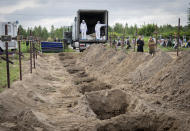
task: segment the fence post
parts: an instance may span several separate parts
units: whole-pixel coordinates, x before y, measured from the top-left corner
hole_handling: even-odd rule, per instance
[[[157,44],[158,36],[157,38],[158,33],[158,29],[156,24],[156,47],[157,49]]]
[[[111,39],[112,35],[111,37],[112,32],[110,30],[110,48],[112,48],[112,37]]]
[[[180,34],[180,17],[178,20],[178,34],[177,38],[178,36],[177,41],[177,56],[179,56],[179,46]]]
[[[123,37],[122,48],[122,50],[124,46],[125,34],[125,26],[124,28]]]
[[[22,80],[22,68],[21,55],[21,45],[20,41],[21,43],[20,36],[20,29],[18,29],[18,34],[16,35],[18,35],[17,39],[18,37],[17,41],[18,40],[19,54],[19,64],[20,76],[20,80]]]
[[[36,60],[37,58],[38,50],[37,46],[38,48],[38,42],[37,37],[35,38],[36,42],[35,40],[36,44],[35,43],[36,47],[35,45],[36,53],[35,51],[36,54]]]
[[[5,42],[6,48],[6,60],[7,74],[7,80],[8,88],[10,88],[10,76],[9,63],[9,58],[8,54],[9,56],[8,51],[8,42],[7,41]],[[8,35],[8,26],[6,23],[5,28],[5,35]]]
[[[135,51],[137,40],[137,26],[136,28],[135,38],[134,49],[134,53]]]
[[[32,73],[32,39],[31,41],[32,33],[30,29],[29,43],[30,45],[30,73]]]
[[[32,43],[33,51],[33,58],[34,70],[36,68],[35,63],[35,52],[36,54],[35,47],[35,43],[34,38]]]

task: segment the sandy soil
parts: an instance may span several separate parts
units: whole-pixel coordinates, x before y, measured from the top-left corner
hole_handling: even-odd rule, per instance
[[[145,53],[133,53],[127,54],[122,51],[117,52],[111,49],[107,49],[100,45],[94,45],[89,47],[84,53],[65,53],[44,55],[38,58],[37,63],[37,69],[30,75],[27,71],[24,76],[24,80],[13,83],[12,89],[6,90],[0,94],[0,130],[3,131],[189,131],[190,129],[190,76],[190,72],[189,68],[190,62],[190,52],[183,53],[177,58],[163,52],[159,52],[153,57]],[[28,68],[26,64],[24,68]]]

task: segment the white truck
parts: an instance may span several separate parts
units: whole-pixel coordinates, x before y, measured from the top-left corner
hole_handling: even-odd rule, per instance
[[[17,36],[18,26],[18,21],[14,22],[0,22],[0,37],[3,35],[5,35],[5,26],[7,23],[8,27],[8,35],[12,35],[10,36],[15,37]],[[13,41],[8,42],[8,49],[14,50],[18,48],[17,41],[15,40],[11,40]],[[5,42],[2,42],[0,39],[0,52],[2,52],[6,49],[5,44]]]
[[[73,24],[72,25],[72,40],[71,45],[75,50],[75,48],[79,48],[80,51],[84,50],[87,46],[92,44],[95,43],[106,43],[108,39],[108,11],[106,10],[78,10],[77,15],[74,20]],[[87,25],[88,30],[87,31],[87,38],[86,40],[82,40],[81,38],[80,25],[82,21],[82,20],[86,20],[85,21]],[[100,21],[101,24],[106,24],[107,26],[101,28],[101,40],[96,40],[95,35],[95,26],[97,23],[97,21]]]

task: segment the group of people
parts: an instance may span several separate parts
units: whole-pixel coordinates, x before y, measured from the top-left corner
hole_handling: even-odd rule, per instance
[[[186,48],[190,47],[190,40],[187,41],[186,38],[180,38],[179,40],[179,46],[177,40],[176,38],[172,40],[171,38],[167,39],[166,37],[166,39],[162,38],[159,40],[158,39],[159,44],[164,47],[172,47],[176,49],[178,45],[179,47],[185,47]]]
[[[125,46],[126,44],[127,48],[128,49],[132,47],[131,44],[131,42],[130,37],[127,37],[124,41],[119,38],[118,39],[113,41],[113,45],[117,46],[117,47],[121,46]]]
[[[82,40],[86,40],[87,39],[86,34],[88,30],[87,25],[85,21],[86,20],[82,20],[82,23],[80,25],[80,29]],[[97,21],[97,25],[96,23],[95,28],[96,40],[100,40],[100,34],[101,36],[100,32],[101,33],[100,31],[101,27],[106,26],[108,25],[104,24],[101,24],[100,21]]]
[[[132,40],[131,42],[130,37],[127,37],[125,41],[121,41],[120,39],[116,40],[113,41],[113,45],[115,45],[115,47],[124,45],[125,47],[125,44],[127,49],[128,49],[132,47],[133,44],[133,46],[137,45],[137,52],[144,52],[144,46],[145,44],[143,39],[142,36],[140,36],[136,39],[138,40],[132,39]],[[156,42],[154,38],[152,37],[150,37],[148,41],[149,53],[152,55],[154,55],[156,50]]]
[[[137,45],[137,52],[144,52],[144,46],[145,44],[143,39],[142,36],[139,36],[135,42],[135,39],[130,40],[130,37],[126,37],[128,38],[124,41],[119,40],[121,39],[115,40],[113,41],[113,45],[115,45],[115,47],[124,45],[125,47],[125,44],[127,49],[131,48],[133,46]],[[190,39],[188,40],[185,39],[187,38],[182,38],[184,39],[179,39],[179,44],[178,46],[178,42],[177,39],[161,39],[157,40],[157,43],[164,47],[173,47],[175,50],[177,47],[177,46],[181,47],[188,48],[190,47]],[[156,39],[152,37],[150,37],[148,41],[148,44],[149,52],[152,56],[153,55],[155,54],[157,45],[156,44]],[[131,45],[132,43],[132,46]]]

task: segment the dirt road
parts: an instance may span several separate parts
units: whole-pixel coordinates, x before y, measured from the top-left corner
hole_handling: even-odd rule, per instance
[[[170,67],[172,62],[183,63],[185,69],[190,60],[176,60],[163,52],[153,58],[147,54],[137,54],[139,53],[126,54],[121,51],[117,52],[111,49],[106,49],[102,46],[92,46],[82,54],[78,53],[66,53],[45,55],[37,59],[37,68],[32,75],[27,72],[24,76],[24,80],[15,82],[10,90],[6,90],[0,94],[0,130],[5,131],[164,131],[190,131],[190,121],[188,97],[189,89],[188,82],[189,78],[187,78],[189,71],[184,70],[180,75],[183,79],[183,82],[179,81],[181,85],[180,90],[172,85],[176,85],[175,79],[172,73],[177,73],[179,67]],[[168,80],[164,82],[171,77],[173,78],[172,82]],[[171,72],[170,68],[175,68],[175,71]],[[180,91],[184,97],[179,96]],[[168,89],[163,91],[163,87]]]

